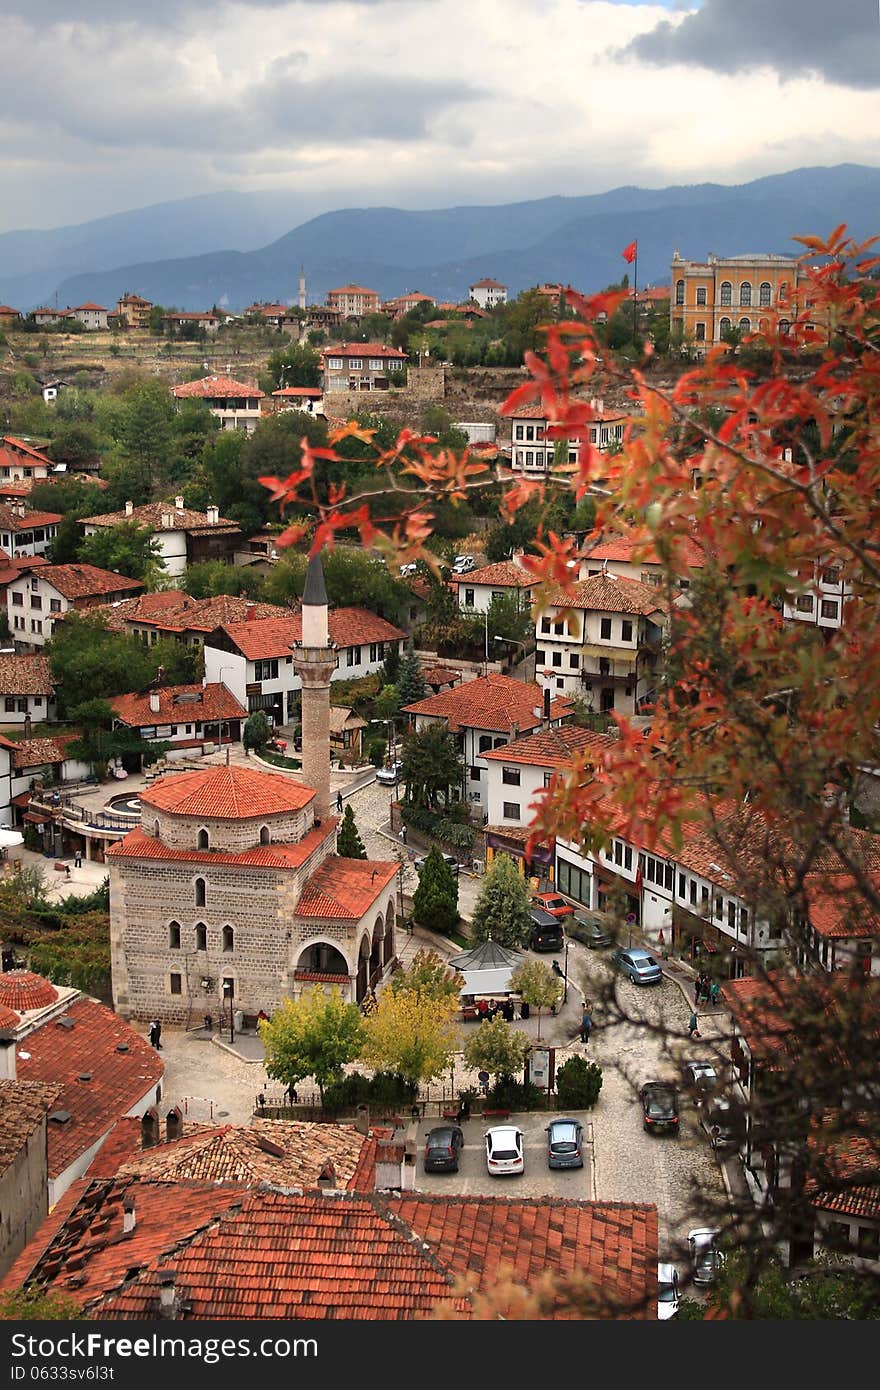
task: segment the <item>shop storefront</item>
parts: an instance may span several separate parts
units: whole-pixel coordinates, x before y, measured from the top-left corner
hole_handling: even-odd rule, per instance
[[[554,886],[554,868],[555,840],[547,844],[534,844],[529,848],[530,830],[526,827],[513,827],[508,828],[487,827],[485,832],[487,868],[497,853],[507,854],[515,863],[520,873],[528,879],[538,880],[538,885]]]

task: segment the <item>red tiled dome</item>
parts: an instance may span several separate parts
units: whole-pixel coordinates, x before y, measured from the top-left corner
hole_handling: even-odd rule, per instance
[[[56,989],[44,978],[32,972],[24,970],[13,970],[0,975],[0,1005],[19,1013],[34,1009],[42,1008],[55,1002],[58,997]]]
[[[249,819],[300,810],[313,800],[315,793],[313,789],[284,776],[233,766],[223,766],[187,773],[172,773],[161,778],[140,795],[141,802],[175,814],[216,820]]]
[[[21,1020],[18,1014],[4,1005],[0,1005],[0,1030],[7,1030],[17,1027]]]

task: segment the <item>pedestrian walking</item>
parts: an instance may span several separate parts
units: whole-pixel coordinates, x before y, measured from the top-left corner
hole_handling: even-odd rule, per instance
[[[400,832],[400,839],[405,846],[407,843],[408,830],[406,825],[402,825]]]
[[[82,853],[80,849],[76,849],[74,857],[74,866],[77,870],[82,867]]]
[[[580,1030],[580,1039],[583,1044],[588,1044],[590,1037],[592,1026],[592,1020],[588,1009],[585,1005],[582,1015]]]
[[[336,804],[337,812],[341,814],[343,811],[343,797],[340,789],[337,793],[336,800]]]
[[[155,1045],[157,1050],[162,1050],[161,1039],[161,1022],[157,1020],[155,1023]]]
[[[151,1046],[158,1049],[158,1031],[159,1026],[157,1021],[154,1020],[149,1023],[149,1042]]]
[[[289,1105],[292,1106],[298,1104],[298,1094],[292,1082],[286,1089],[286,1097]]]
[[[266,1099],[265,1095],[261,1090],[256,1097],[258,1107],[262,1115],[265,1109]]]
[[[698,1019],[695,1011],[692,1011],[688,1023],[688,1034],[690,1038],[698,1038],[700,1035],[698,1029]]]
[[[710,985],[709,994],[709,1002],[714,1006],[718,1004],[720,992],[720,987],[717,981],[713,980]]]

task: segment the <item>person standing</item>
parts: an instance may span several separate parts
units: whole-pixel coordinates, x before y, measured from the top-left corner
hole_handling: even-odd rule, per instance
[[[155,1045],[157,1050],[162,1050],[161,1039],[161,1033],[162,1029],[160,1021],[156,1020],[155,1023]]]
[[[158,1032],[159,1026],[158,1021],[154,1020],[149,1023],[149,1042],[152,1047],[158,1049]]]
[[[580,1040],[584,1045],[588,1044],[590,1038],[592,1026],[592,1019],[586,1004],[583,1010],[580,1031]]]
[[[82,866],[82,851],[78,847],[75,851],[74,860],[74,867],[79,870]]]
[[[697,1016],[695,1011],[692,1011],[688,1023],[688,1034],[689,1038],[699,1037],[698,1024]]]
[[[404,823],[401,828],[400,833],[400,839],[405,846],[407,844],[408,832],[407,827]]]
[[[336,802],[337,811],[340,815],[343,811],[343,797],[340,789],[337,793]]]

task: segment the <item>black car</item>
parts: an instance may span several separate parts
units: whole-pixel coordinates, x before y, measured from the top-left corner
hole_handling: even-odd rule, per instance
[[[558,918],[540,908],[534,907],[530,909],[531,928],[530,943],[531,949],[535,951],[562,951],[564,944],[564,935],[562,925]]]
[[[679,1118],[678,1099],[676,1087],[668,1082],[650,1081],[642,1086],[639,1093],[642,1104],[644,1129],[648,1132],[668,1132],[676,1134],[679,1132]]]
[[[459,1167],[459,1156],[463,1143],[463,1133],[460,1127],[453,1125],[446,1125],[432,1128],[427,1134],[424,1158],[424,1172],[442,1171],[457,1172]]]
[[[597,911],[578,911],[568,923],[568,933],[571,938],[578,941],[592,949],[597,949],[611,946],[615,939],[611,918],[605,914]]]

